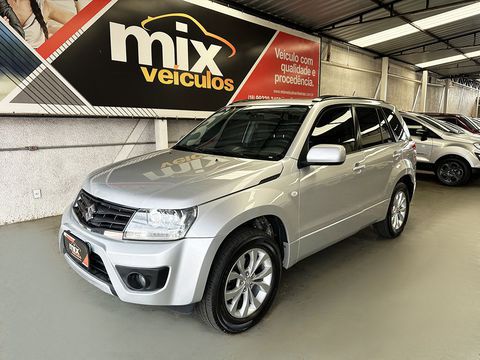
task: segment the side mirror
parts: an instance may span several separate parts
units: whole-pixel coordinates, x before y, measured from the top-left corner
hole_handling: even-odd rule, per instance
[[[323,145],[324,144],[313,146],[308,152],[306,158],[306,165],[339,165],[344,163],[346,158],[346,152],[345,147],[340,145],[327,144]]]
[[[427,129],[423,128],[416,130],[416,136],[419,136],[421,139],[421,141],[424,141],[428,139],[428,135],[427,137],[428,132]]]

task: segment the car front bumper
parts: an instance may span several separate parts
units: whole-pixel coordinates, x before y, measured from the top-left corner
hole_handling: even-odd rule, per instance
[[[188,305],[200,301],[203,295],[204,288],[215,252],[212,246],[214,238],[186,238],[178,241],[156,242],[115,240],[90,231],[77,221],[70,205],[62,217],[61,227],[59,231],[59,247],[69,265],[84,279],[101,290],[109,294],[118,296],[122,301],[139,304],[152,305]],[[150,291],[139,291],[130,289],[120,275],[117,266],[144,269],[168,268],[168,276],[165,284],[161,289]],[[108,278],[104,278],[97,276],[75,261],[65,252],[63,238],[64,232],[68,232],[89,245],[91,252],[95,253],[103,262]]]

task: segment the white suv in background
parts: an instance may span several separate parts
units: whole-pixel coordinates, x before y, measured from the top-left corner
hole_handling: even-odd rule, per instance
[[[469,180],[472,173],[480,170],[480,137],[471,133],[467,133],[456,126],[430,117],[423,114],[407,113],[403,113],[402,116],[408,127],[413,139],[417,142],[417,146],[418,168],[421,169],[434,171],[438,180],[444,185],[453,186],[465,185]]]

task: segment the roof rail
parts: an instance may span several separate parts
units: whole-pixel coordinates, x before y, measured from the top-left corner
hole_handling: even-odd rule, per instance
[[[323,95],[314,99],[313,98],[313,102],[319,102],[328,99],[346,99],[365,100],[372,100],[374,101],[385,102],[385,101],[373,98],[364,97],[354,96],[334,95]]]
[[[312,102],[320,102],[324,100],[331,99],[344,99],[361,100],[365,100],[376,101],[385,103],[385,101],[373,98],[355,96],[335,95],[324,95],[311,99]],[[237,100],[230,103],[229,104],[229,105],[242,102],[247,102],[258,101],[267,100],[265,99],[240,99],[242,100]],[[289,99],[292,100],[297,100],[295,99]],[[290,100],[288,99],[283,99],[286,100]]]

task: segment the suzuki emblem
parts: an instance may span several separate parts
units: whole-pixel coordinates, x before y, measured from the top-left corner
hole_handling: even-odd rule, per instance
[[[87,222],[93,219],[94,215],[96,211],[95,205],[93,204],[89,206],[88,206],[85,213],[84,212],[84,217]]]

